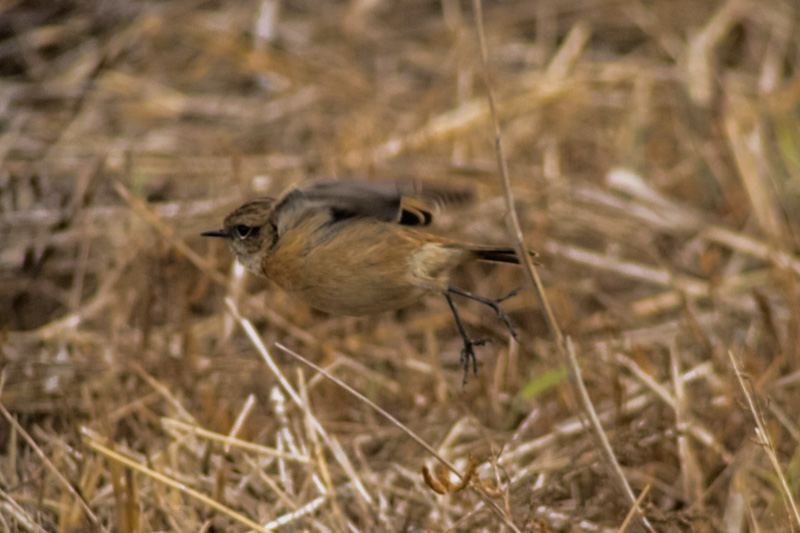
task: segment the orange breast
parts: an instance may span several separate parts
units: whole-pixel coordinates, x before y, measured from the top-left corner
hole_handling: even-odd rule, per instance
[[[402,308],[416,301],[427,292],[446,289],[446,276],[453,267],[464,259],[465,251],[449,246],[442,246],[442,242],[427,234],[404,226],[367,219],[354,220],[322,225],[319,220],[311,219],[285,233],[270,256],[266,257],[262,266],[265,274],[293,296],[320,310],[334,314],[351,315],[362,315]]]

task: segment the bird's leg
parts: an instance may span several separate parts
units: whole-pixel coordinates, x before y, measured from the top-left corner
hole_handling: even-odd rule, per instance
[[[510,319],[503,309],[498,305],[502,302],[516,295],[518,291],[515,289],[505,296],[495,300],[482,297],[464,290],[448,286],[446,294],[453,293],[479,302],[491,308],[497,313],[498,317],[504,321],[509,331],[514,338],[517,339],[517,333]]]
[[[474,346],[479,346],[485,344],[486,340],[481,340],[475,341],[469,338],[464,327],[450,294],[451,290],[450,288],[444,293],[453,314],[457,328],[463,340],[464,346],[461,352],[460,362],[462,363],[464,370],[464,374],[462,386],[466,385],[471,359],[474,373],[477,377],[477,359],[474,350]]]

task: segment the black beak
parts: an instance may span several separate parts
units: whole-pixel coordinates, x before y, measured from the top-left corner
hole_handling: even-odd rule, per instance
[[[223,229],[215,229],[217,230],[213,230],[207,231],[202,233],[201,236],[211,237],[228,238],[229,234]]]

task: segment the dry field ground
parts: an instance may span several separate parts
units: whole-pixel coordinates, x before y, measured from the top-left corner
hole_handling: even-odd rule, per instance
[[[799,531],[800,523],[800,6],[797,0],[642,0],[486,1],[482,9],[489,68],[484,69],[473,2],[454,0],[247,1],[1,0],[0,22],[0,531],[267,531],[318,532]],[[504,304],[521,333],[514,341],[490,310],[461,301],[468,330],[492,341],[478,349],[479,370],[462,389],[460,340],[445,299],[434,295],[407,309],[359,319],[327,316],[291,299],[267,281],[243,275],[222,243],[199,237],[244,200],[324,177],[423,180],[474,190],[476,202],[439,213],[434,232],[502,246],[517,240],[507,205],[513,205],[525,245],[537,251],[538,291],[527,269],[505,265],[471,264],[455,273],[454,285],[491,297],[522,289]],[[494,115],[508,172],[498,170]]]

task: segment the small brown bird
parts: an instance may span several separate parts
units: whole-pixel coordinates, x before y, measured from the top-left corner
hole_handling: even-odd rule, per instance
[[[448,275],[456,267],[471,260],[518,263],[514,249],[470,244],[434,235],[420,228],[432,223],[433,213],[425,201],[437,203],[453,203],[465,200],[470,194],[465,191],[415,183],[394,182],[339,181],[329,180],[292,190],[279,199],[264,197],[245,204],[226,216],[223,229],[204,232],[203,236],[224,238],[239,261],[251,271],[271,279],[291,295],[316,309],[336,315],[364,315],[402,308],[413,303],[428,293],[442,293],[448,301],[464,343],[461,356],[466,378],[471,360],[477,373],[474,346],[486,343],[473,340],[467,335],[452,299],[453,294],[470,298],[491,307],[505,323],[514,337],[517,333],[499,303],[514,295],[516,291],[498,300],[488,299],[448,285]]]

